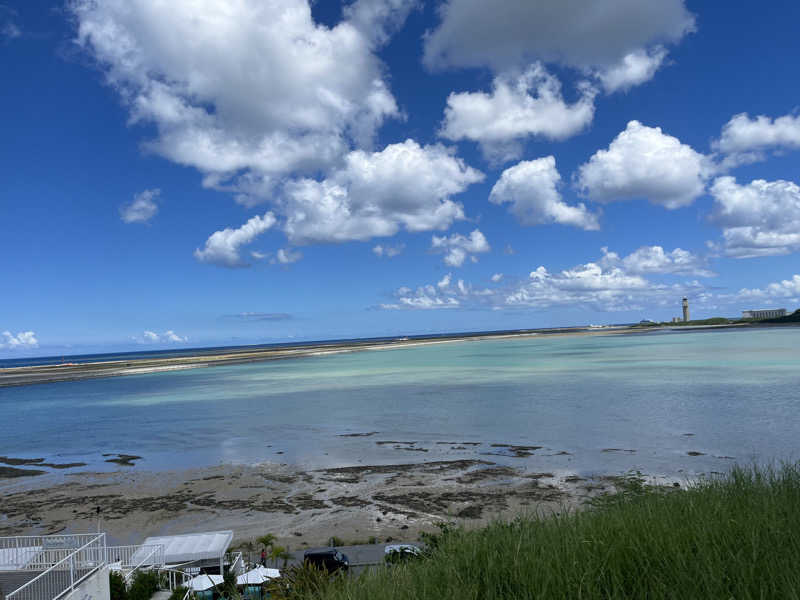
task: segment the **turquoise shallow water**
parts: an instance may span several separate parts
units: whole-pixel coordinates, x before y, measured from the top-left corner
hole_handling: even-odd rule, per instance
[[[776,328],[614,336],[544,337],[473,341],[94,380],[0,389],[0,455],[45,458],[62,462],[84,460],[93,468],[116,468],[103,462],[101,453],[118,452],[142,455],[138,468],[159,469],[216,464],[220,462],[252,463],[266,461],[315,466],[401,462],[479,457],[538,470],[568,470],[580,473],[617,472],[633,469],[671,476],[723,470],[736,460],[800,459],[800,328]],[[544,446],[530,457],[515,458],[494,443]],[[402,450],[412,445],[375,444],[379,441],[403,441],[428,451]],[[365,437],[341,437],[345,434],[378,432]],[[445,444],[436,442],[474,442],[480,445]]]

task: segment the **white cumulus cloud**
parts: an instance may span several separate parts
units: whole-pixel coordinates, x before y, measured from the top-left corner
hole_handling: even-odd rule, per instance
[[[478,287],[459,279],[454,286],[450,273],[436,284],[423,285],[413,289],[405,285],[395,291],[393,301],[380,305],[386,309],[424,309],[461,308],[494,310],[521,308],[542,310],[558,306],[576,306],[607,312],[678,308],[680,298],[689,295],[700,305],[708,305],[716,298],[704,285],[695,280],[666,284],[646,277],[668,273],[678,275],[712,275],[701,268],[702,261],[680,248],[667,253],[655,246],[642,248],[623,259],[604,248],[601,259],[558,271],[550,271],[544,266],[536,267],[523,281],[494,274],[490,287]]]
[[[249,266],[242,259],[239,253],[240,247],[251,242],[274,225],[276,221],[275,217],[270,211],[261,216],[254,216],[237,229],[228,228],[213,233],[206,241],[204,248],[195,250],[194,255],[198,261],[231,268]]]
[[[737,297],[744,299],[792,299],[795,303],[800,302],[800,275],[796,274],[789,279],[771,283],[763,288],[756,288],[752,289],[744,288],[739,291]]]
[[[500,74],[494,79],[492,93],[474,92],[451,93],[448,97],[440,136],[454,141],[467,139],[479,142],[485,154],[489,159],[501,162],[518,157],[522,151],[519,140],[531,136],[538,136],[553,140],[562,140],[581,132],[593,119],[595,90],[591,86],[583,85],[579,99],[571,105],[564,100],[559,80],[547,72],[541,63],[536,63],[519,75]]]
[[[160,0],[75,0],[67,4],[77,23],[77,43],[95,58],[109,85],[118,92],[130,113],[131,122],[155,125],[156,134],[146,147],[174,162],[201,170],[206,185],[240,193],[239,200],[248,205],[268,197],[274,183],[291,172],[317,172],[334,164],[353,146],[369,146],[376,130],[384,120],[401,114],[384,78],[384,66],[375,52],[408,14],[408,3],[390,0],[361,0],[348,7],[342,21],[331,28],[314,22],[308,0],[237,0],[233,2],[174,0],[166,4]]]
[[[643,246],[626,256],[622,257],[606,248],[602,248],[603,256],[599,264],[606,268],[620,267],[626,272],[639,275],[648,273],[693,275],[704,277],[711,277],[716,274],[709,270],[704,259],[688,251],[678,248],[668,252],[660,246]]]
[[[496,70],[517,66],[538,60],[582,68],[607,67],[615,64],[635,50],[660,43],[677,42],[687,33],[694,29],[694,16],[687,11],[683,0],[596,0],[588,4],[583,0],[538,0],[534,1],[496,0],[490,4],[482,0],[449,0],[440,7],[441,24],[425,38],[424,61],[429,68],[488,66]]]
[[[39,344],[36,335],[33,331],[23,331],[19,332],[15,335],[9,331],[3,331],[0,340],[0,349],[16,350],[21,349],[30,349],[37,348]]]
[[[188,337],[179,335],[172,330],[168,330],[160,334],[150,330],[146,330],[139,336],[134,336],[132,339],[139,343],[144,344],[167,343],[188,343]]]
[[[132,202],[120,206],[120,215],[123,222],[128,223],[146,223],[155,216],[158,211],[158,206],[154,199],[160,196],[161,190],[157,189],[149,189],[134,195]]]
[[[510,203],[510,210],[523,225],[535,225],[556,223],[573,226],[588,230],[599,229],[598,216],[588,210],[582,202],[574,206],[564,203],[558,188],[561,181],[553,155],[535,160],[521,162],[505,170],[492,188],[489,198],[490,202],[497,204]]]
[[[676,209],[690,204],[705,191],[705,180],[709,173],[709,166],[707,158],[676,138],[662,132],[661,127],[648,127],[634,120],[612,141],[607,150],[598,150],[578,171],[577,184],[584,195],[593,200],[603,203],[642,198],[669,209]]]
[[[795,183],[783,180],[769,181],[758,179],[744,185],[739,185],[734,177],[724,176],[716,179],[711,187],[711,193],[715,202],[712,220],[723,227],[723,251],[726,255],[741,258],[786,254],[800,249],[800,187]]]
[[[618,63],[597,71],[596,76],[601,82],[606,92],[624,91],[648,81],[654,77],[655,73],[663,63],[667,55],[666,49],[661,46],[657,46],[648,50],[641,48],[624,55]]]
[[[468,256],[474,261],[478,260],[473,255],[479,253],[484,253],[490,251],[490,246],[484,234],[475,228],[468,237],[461,234],[453,234],[449,236],[432,236],[432,249],[444,253],[444,263],[449,266],[458,267],[462,266]]]
[[[714,148],[725,155],[724,164],[731,167],[736,165],[759,161],[765,159],[767,151],[777,151],[785,149],[800,149],[800,115],[785,115],[773,119],[763,115],[752,118],[745,112],[734,116],[723,126],[721,137],[712,144]]]
[[[296,244],[358,240],[394,235],[402,227],[411,232],[447,229],[456,219],[464,219],[463,206],[450,198],[484,178],[482,173],[468,166],[449,149],[441,144],[422,146],[410,139],[402,143],[392,144],[378,152],[354,151],[347,155],[343,166],[321,181],[305,178],[286,183],[280,209],[286,216],[284,230],[291,241]]]

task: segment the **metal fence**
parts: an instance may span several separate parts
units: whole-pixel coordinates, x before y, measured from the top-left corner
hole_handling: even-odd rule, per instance
[[[44,536],[26,536],[4,537],[0,538],[0,566],[7,570],[40,570],[45,569],[58,562],[79,548],[96,539],[99,534],[91,534],[52,535]]]
[[[39,552],[26,564],[25,569],[46,569],[20,588],[7,594],[7,600],[56,600],[64,596],[106,564],[106,554],[105,533],[97,534],[66,536],[59,543],[55,540],[58,536],[42,536],[37,539],[43,544],[22,546],[22,548],[40,548]],[[83,538],[89,539],[79,547],[74,546]],[[37,538],[27,538],[25,544]],[[25,554],[26,559],[31,554]]]
[[[164,545],[130,545],[128,546],[109,546],[107,549],[107,560],[113,568],[117,568],[125,570],[147,567],[164,567]]]

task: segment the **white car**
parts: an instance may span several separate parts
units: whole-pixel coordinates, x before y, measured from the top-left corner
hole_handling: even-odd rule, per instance
[[[386,564],[391,564],[399,562],[403,562],[409,559],[421,557],[422,555],[422,550],[417,546],[410,544],[392,544],[386,546],[384,552],[384,560]]]

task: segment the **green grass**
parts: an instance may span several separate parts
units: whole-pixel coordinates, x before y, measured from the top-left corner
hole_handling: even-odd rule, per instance
[[[369,572],[356,579],[336,581],[313,595],[294,594],[298,597],[350,600],[412,599],[425,600],[478,600],[536,598],[662,598],[691,599],[800,598],[800,464],[786,464],[772,468],[738,467],[723,477],[701,481],[685,490],[667,491],[642,485],[638,479],[629,480],[622,493],[599,500],[595,509],[548,518],[525,517],[509,523],[498,522],[476,532],[455,528],[438,537],[429,558],[396,567]]]

